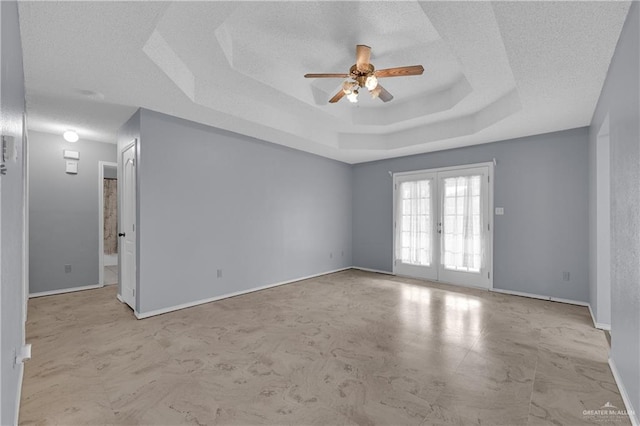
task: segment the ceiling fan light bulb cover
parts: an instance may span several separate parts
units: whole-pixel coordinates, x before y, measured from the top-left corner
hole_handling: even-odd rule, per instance
[[[358,99],[358,93],[359,92],[355,91],[353,92],[352,92],[347,95],[347,99],[352,103],[357,103]]]
[[[377,78],[373,75],[372,75],[368,77],[367,78],[365,82],[365,86],[368,90],[372,91],[377,87],[378,83],[378,82]]]
[[[343,84],[343,92],[347,95],[351,94],[355,89],[355,83],[347,80]]]

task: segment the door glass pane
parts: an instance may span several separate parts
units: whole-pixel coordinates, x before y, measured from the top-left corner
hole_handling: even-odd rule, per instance
[[[399,194],[401,198],[399,215],[397,223],[400,240],[398,257],[402,263],[426,266],[430,266],[432,259],[432,223],[431,200],[431,180],[421,180],[419,181],[401,182]]]
[[[482,226],[483,220],[481,213],[481,174],[472,176],[462,176],[443,179],[443,210],[442,239],[443,265],[445,269],[470,272],[480,272],[482,266],[483,230]]]

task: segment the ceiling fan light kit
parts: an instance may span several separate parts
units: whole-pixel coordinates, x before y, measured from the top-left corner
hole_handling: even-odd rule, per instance
[[[365,82],[365,86],[369,91],[373,91],[378,85],[378,81],[376,76],[374,75],[368,76]]]
[[[327,73],[321,74],[305,74],[304,78],[348,78],[343,84],[341,90],[328,101],[332,103],[338,102],[344,95],[352,103],[358,102],[358,90],[362,88],[366,88],[374,99],[378,98],[385,102],[390,102],[394,97],[378,83],[379,78],[408,76],[415,75],[421,75],[424,71],[423,65],[419,65],[391,68],[376,71],[374,66],[368,61],[370,60],[371,48],[365,45],[356,45],[356,64],[352,65],[348,74]]]

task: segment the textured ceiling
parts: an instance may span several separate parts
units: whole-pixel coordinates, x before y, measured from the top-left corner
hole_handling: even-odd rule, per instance
[[[630,3],[626,2],[94,2],[86,2],[20,2],[20,9],[30,129],[61,133],[66,128],[77,129],[81,137],[114,142],[116,131],[139,106],[352,163],[488,142],[588,125]],[[338,91],[342,80],[303,79],[306,72],[346,72],[355,61],[355,44],[366,44],[372,47],[371,61],[378,69],[422,63],[426,72],[421,76],[385,79],[380,81],[396,98],[385,104],[362,93],[358,104],[326,102]]]

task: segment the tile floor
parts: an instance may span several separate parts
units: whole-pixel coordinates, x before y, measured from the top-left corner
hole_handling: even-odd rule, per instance
[[[26,339],[33,344],[33,358],[26,365],[20,415],[20,424],[297,424],[369,424],[391,425],[500,424],[505,425],[540,424],[630,424],[626,418],[591,418],[583,415],[583,410],[596,410],[607,403],[624,407],[607,362],[608,345],[603,332],[593,328],[587,308],[350,270],[215,302],[143,320],[135,320],[130,309],[116,300],[116,286],[30,300]]]
[[[116,265],[112,265],[110,266],[105,266],[104,269],[104,284],[107,285],[117,284],[118,282],[118,266]]]

